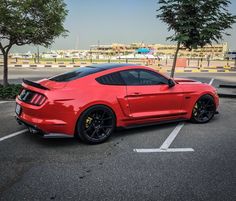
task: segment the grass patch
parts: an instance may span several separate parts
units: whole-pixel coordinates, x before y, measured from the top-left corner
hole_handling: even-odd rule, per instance
[[[10,84],[6,87],[2,87],[4,86],[0,84],[0,99],[3,100],[8,100],[15,99],[16,97],[19,93],[22,87],[22,85],[20,84]]]

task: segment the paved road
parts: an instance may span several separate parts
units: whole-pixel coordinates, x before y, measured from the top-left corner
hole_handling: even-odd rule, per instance
[[[159,148],[178,124],[172,124],[128,130],[118,131],[104,144],[91,146],[83,144],[75,139],[42,139],[36,136],[25,133],[0,142],[0,201],[17,200],[83,200],[143,200],[193,200],[232,201],[236,200],[236,134],[236,126],[235,121],[236,103],[235,99],[221,99],[219,114],[209,124],[193,124],[186,122],[169,148],[192,148],[195,152],[140,153],[134,152],[134,149],[149,148]],[[0,138],[24,128],[17,125],[14,119],[14,103],[0,103],[1,116]],[[211,77],[197,78],[202,81],[209,82]],[[212,83],[217,85],[218,79]]]
[[[68,71],[73,70],[73,68],[9,68],[9,78],[11,83],[20,83],[24,77],[26,79],[36,80],[49,77]],[[208,79],[212,77],[225,82],[236,82],[236,72],[234,73],[178,73],[177,72],[176,77],[187,77],[204,78]],[[2,73],[2,68],[0,68],[0,82],[1,84],[3,75],[2,77],[3,71]]]

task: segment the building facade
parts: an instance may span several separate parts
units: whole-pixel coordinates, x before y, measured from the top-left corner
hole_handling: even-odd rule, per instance
[[[148,48],[153,50],[155,56],[162,58],[173,58],[176,50],[176,45],[154,44],[135,43],[129,44],[123,44],[113,43],[115,44],[107,45],[92,45],[90,48],[89,52],[94,55],[118,56],[131,54],[135,54],[137,49],[142,48]],[[201,58],[220,59],[224,59],[226,54],[228,51],[228,45],[227,43],[223,43],[221,44],[216,44],[204,46],[203,48],[194,49],[190,51],[187,49],[180,48],[182,49],[179,52],[179,57],[188,58]]]

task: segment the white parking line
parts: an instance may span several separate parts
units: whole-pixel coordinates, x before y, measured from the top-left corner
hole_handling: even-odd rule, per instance
[[[165,152],[191,152],[195,151],[191,148],[170,148],[168,149],[134,149],[135,152],[142,153],[150,153]]]
[[[176,127],[171,133],[161,146],[160,149],[165,150],[167,150],[178,134],[181,129],[184,125],[184,123],[179,123]]]
[[[195,151],[191,148],[169,148],[171,144],[174,140],[184,125],[184,123],[179,123],[176,127],[167,138],[161,146],[160,148],[156,149],[136,149],[132,150],[135,152],[142,153],[149,153],[166,152],[191,152]]]
[[[0,104],[7,103],[16,102],[14,101],[0,101]]]
[[[209,83],[209,85],[212,85],[215,79],[213,78],[212,78]]]
[[[0,137],[0,142],[5,140],[16,136],[24,133],[28,131],[28,129],[24,129],[24,130],[19,131],[11,134],[3,137],[1,139]]]

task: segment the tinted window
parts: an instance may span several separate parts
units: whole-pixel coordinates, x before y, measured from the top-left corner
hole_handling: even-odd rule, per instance
[[[50,80],[58,82],[66,82],[74,80],[91,74],[99,72],[104,70],[106,69],[100,68],[99,68],[87,66],[88,67],[81,67],[78,69],[70,72],[64,73],[54,77],[50,78]]]
[[[167,84],[168,82],[168,80],[164,77],[154,72],[147,70],[129,70],[125,71],[121,71],[120,73],[127,86],[128,85],[154,85]]]
[[[125,84],[119,73],[110,73],[112,74],[105,75],[100,77],[96,79],[100,84],[109,85],[125,85]]]

